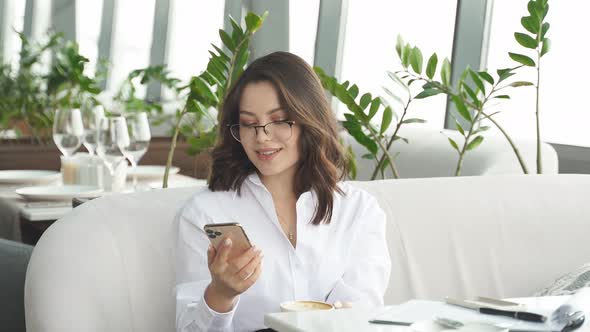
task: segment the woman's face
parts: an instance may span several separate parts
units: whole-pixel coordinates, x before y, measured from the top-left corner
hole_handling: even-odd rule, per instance
[[[292,120],[287,110],[281,107],[279,95],[271,83],[262,81],[250,83],[245,86],[240,101],[239,117],[240,129],[240,141],[249,159],[264,177],[279,175],[295,175],[296,165],[299,160],[299,150],[298,145],[300,129],[297,124],[291,126],[283,121]],[[267,124],[266,129],[260,127],[255,128],[251,126],[262,126]]]

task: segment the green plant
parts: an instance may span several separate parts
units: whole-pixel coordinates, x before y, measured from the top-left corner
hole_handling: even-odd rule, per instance
[[[44,142],[48,137],[53,121],[54,110],[59,107],[79,107],[84,99],[91,98],[100,91],[95,80],[84,74],[85,65],[89,60],[79,54],[77,43],[64,40],[61,33],[51,33],[46,43],[38,43],[31,41],[22,33],[17,32],[21,40],[22,45],[19,54],[18,69],[13,69],[9,63],[0,63],[0,117],[2,128],[8,128],[13,125],[15,121],[23,120],[32,134],[31,138],[38,142]],[[43,72],[45,56],[52,54],[52,60],[47,74]]]
[[[71,108],[79,108],[85,98],[89,98],[101,92],[95,80],[85,74],[85,68],[89,60],[80,54],[78,45],[75,41],[64,40],[61,34],[58,34],[57,41],[51,48],[53,57],[50,71],[46,77],[47,87],[47,93],[52,100],[54,108],[62,107]]]
[[[358,99],[359,89],[355,83],[350,87],[350,82],[338,83],[336,78],[329,76],[320,67],[315,67],[314,70],[318,75],[322,83],[323,87],[345,105],[346,105],[349,112],[344,114],[345,120],[342,125],[347,131],[357,142],[365,147],[369,153],[362,156],[363,158],[375,160],[382,160],[384,161],[376,166],[376,172],[383,172],[386,167],[390,168],[395,178],[399,176],[393,157],[389,154],[388,146],[395,140],[395,134],[390,138],[385,134],[394,117],[394,113],[391,107],[384,104],[380,97],[374,97],[369,93],[365,93]],[[382,110],[382,117],[380,126],[377,128],[372,121],[379,111]],[[354,166],[353,173],[349,175],[355,179],[356,168]],[[349,149],[349,157],[353,151]]]
[[[212,45],[214,50],[209,52],[211,56],[205,70],[200,75],[191,77],[190,81],[186,88],[188,92],[184,105],[176,114],[176,123],[168,156],[163,183],[163,188],[167,187],[169,169],[171,165],[178,136],[182,131],[186,133],[191,146],[191,152],[196,153],[212,147],[215,142],[220,112],[223,106],[223,101],[231,87],[243,72],[248,62],[250,53],[249,48],[250,41],[255,32],[261,27],[268,13],[259,16],[253,13],[248,13],[245,18],[246,27],[245,31],[235,20],[230,17],[232,28],[231,34],[220,28],[219,32],[220,38],[227,51],[224,51],[216,45]],[[182,126],[182,120],[186,114],[193,114],[197,123],[202,123],[203,120],[208,119],[213,121],[213,126],[208,130],[201,132],[196,136],[190,136],[194,129],[188,126]],[[208,111],[213,108],[219,110],[217,119],[212,118]]]
[[[121,85],[119,90],[113,99],[120,104],[126,112],[147,112],[150,116],[150,120],[153,124],[158,125],[168,121],[174,117],[164,113],[163,106],[161,101],[151,100],[147,98],[139,98],[137,95],[137,84],[146,85],[152,82],[160,82],[162,86],[166,87],[175,94],[172,100],[178,100],[184,87],[180,85],[180,79],[172,77],[164,65],[157,65],[135,70],[130,73]]]
[[[532,67],[536,69],[536,84],[530,83],[530,85],[534,85],[536,90],[536,100],[535,104],[537,155],[536,161],[538,174],[542,173],[540,122],[539,114],[540,108],[539,99],[540,95],[540,73],[541,59],[550,49],[551,45],[551,41],[546,35],[550,27],[549,23],[544,21],[549,9],[548,0],[530,0],[527,5],[529,15],[521,17],[521,25],[528,33],[515,32],[514,36],[517,42],[525,48],[534,50],[536,54],[536,61],[527,56],[522,54],[509,52],[510,58],[515,61],[526,67]]]
[[[446,58],[440,68],[440,80],[434,79],[437,68],[437,57],[436,52],[430,57],[426,69],[426,77],[422,75],[422,69],[420,65],[414,65],[421,62],[422,55],[419,49],[408,44],[404,44],[400,36],[396,48],[404,70],[399,72],[409,85],[415,82],[422,82],[421,91],[415,98],[419,99],[426,98],[443,93],[447,95],[455,106],[462,121],[455,119],[456,128],[464,139],[460,144],[448,136],[449,144],[456,150],[459,156],[455,172],[456,176],[460,175],[465,154],[476,148],[483,142],[484,138],[480,133],[490,128],[482,125],[482,120],[489,119],[504,135],[513,149],[524,173],[528,173],[525,163],[517,148],[507,133],[493,117],[496,113],[488,114],[485,110],[489,102],[494,99],[510,99],[508,95],[499,93],[505,88],[527,86],[532,83],[522,81],[500,84],[513,75],[514,71],[521,67],[510,68],[497,70],[497,79],[493,78],[491,74],[486,71],[475,71],[468,67],[463,72],[454,87],[450,81],[450,72],[451,64]]]
[[[51,127],[52,123],[52,113],[49,106],[49,98],[46,93],[46,81],[40,69],[44,55],[50,52],[59,42],[60,34],[50,34],[48,41],[42,44],[32,42],[22,33],[16,32],[21,40],[21,47],[17,69],[13,68],[10,63],[1,63],[0,68],[0,111],[3,128],[8,128],[17,121],[22,120],[31,131],[31,139],[40,142],[44,141],[43,131]]]

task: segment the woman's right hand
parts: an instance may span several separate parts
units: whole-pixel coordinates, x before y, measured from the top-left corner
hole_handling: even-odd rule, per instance
[[[231,250],[232,244],[230,239],[226,238],[222,243],[218,251],[210,245],[208,251],[208,265],[212,280],[205,293],[205,300],[208,306],[217,312],[227,312],[231,310],[238,296],[247,290],[257,281],[262,269],[262,261],[263,255],[261,251],[254,246],[240,255],[230,260],[228,257]]]

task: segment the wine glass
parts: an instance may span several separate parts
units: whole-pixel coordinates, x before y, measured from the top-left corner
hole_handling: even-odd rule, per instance
[[[93,107],[84,108],[82,112],[82,119],[84,127],[83,144],[86,148],[91,156],[95,154],[97,142],[97,137],[98,127],[101,119],[105,117],[104,109],[102,105],[97,105]]]
[[[139,161],[147,151],[151,138],[149,123],[146,112],[142,112],[136,113],[127,116],[127,121],[129,137],[129,145],[119,145],[120,149],[130,162],[133,170],[133,186],[136,191],[137,187],[137,178],[136,169]]]
[[[55,114],[53,126],[53,139],[56,145],[63,155],[67,158],[73,155],[76,150],[82,145],[82,138],[84,134],[83,123],[80,111],[79,109],[58,109]]]
[[[125,118],[121,116],[114,117],[105,117],[100,120],[97,135],[96,153],[103,161],[109,171],[111,178],[114,178],[115,171],[125,158],[119,146],[129,145],[129,136]]]

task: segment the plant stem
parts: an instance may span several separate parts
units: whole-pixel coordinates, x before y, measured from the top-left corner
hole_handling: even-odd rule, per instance
[[[180,123],[182,119],[182,118],[186,113],[186,109],[179,114],[175,127],[174,133],[172,138],[171,145],[168,155],[164,176],[163,183],[163,188],[167,188],[168,186],[169,171],[171,167],[173,157],[176,146],[178,136],[180,129]]]
[[[400,129],[404,118],[407,112],[409,105],[413,99],[412,98],[410,94],[410,97],[407,102],[404,108],[402,115],[399,120],[395,130],[393,134],[387,144],[387,150],[388,152],[395,139],[399,130]],[[372,177],[371,175],[371,180],[375,180],[379,171],[380,170],[385,159],[385,154],[383,154],[379,160],[376,167],[373,172]],[[394,163],[393,166],[396,170],[394,173],[395,178],[399,178],[399,174],[395,165]],[[390,159],[390,163],[392,162]]]
[[[517,158],[524,173],[525,174],[529,174],[529,172],[523,159],[518,149],[506,131],[501,127],[499,123],[495,121],[492,117],[484,113],[483,112],[484,117],[485,117],[489,120],[500,130],[507,140],[512,148]]]
[[[542,162],[541,149],[540,126],[540,121],[539,114],[540,106],[539,102],[540,92],[540,65],[541,57],[539,47],[537,47],[537,73],[536,96],[536,124],[537,156],[537,160],[536,158],[537,166],[537,174],[542,174]]]

